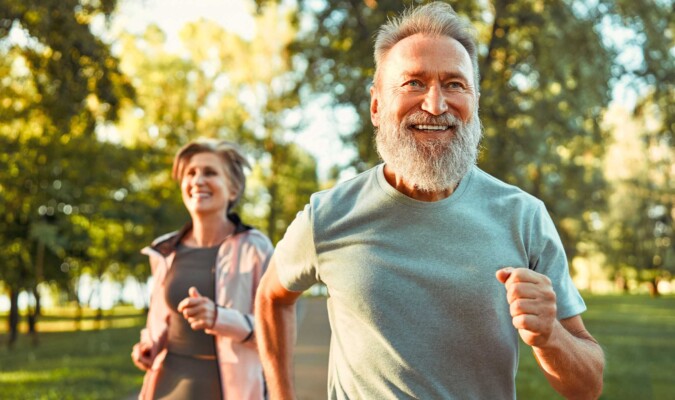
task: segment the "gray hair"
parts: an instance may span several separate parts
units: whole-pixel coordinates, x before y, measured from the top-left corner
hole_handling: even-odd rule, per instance
[[[223,165],[226,172],[226,177],[230,186],[236,193],[234,200],[228,205],[228,212],[237,204],[244,192],[246,184],[246,178],[244,172],[244,168],[250,168],[250,165],[235,143],[224,140],[211,139],[207,138],[200,138],[190,142],[179,149],[174,158],[172,172],[172,179],[180,182],[183,177],[185,167],[193,156],[200,153],[212,153],[218,155],[223,161]]]
[[[474,83],[477,92],[479,87],[479,78],[476,31],[470,22],[460,17],[449,4],[438,2],[433,2],[416,8],[409,8],[401,13],[399,17],[391,19],[379,29],[376,36],[374,49],[375,69],[375,82],[378,81],[379,68],[389,51],[400,41],[416,34],[422,34],[432,36],[447,36],[456,40],[465,48],[472,62],[474,73]]]

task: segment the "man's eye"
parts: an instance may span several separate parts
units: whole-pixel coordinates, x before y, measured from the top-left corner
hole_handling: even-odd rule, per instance
[[[407,82],[408,87],[409,86],[416,87],[423,87],[423,83],[418,80],[414,80]]]
[[[463,89],[464,87],[464,85],[460,82],[449,82],[446,86],[451,89]]]

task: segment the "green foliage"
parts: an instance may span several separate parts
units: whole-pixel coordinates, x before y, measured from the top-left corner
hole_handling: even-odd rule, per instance
[[[659,120],[656,108],[643,106],[641,113],[631,113],[627,110],[617,107],[610,109],[605,122],[611,126],[614,137],[606,159],[607,176],[613,190],[609,198],[609,207],[603,218],[602,237],[599,242],[613,273],[622,279],[628,279],[627,273],[633,271],[639,281],[649,282],[655,295],[658,281],[675,273],[675,251],[673,223],[673,211],[675,179],[671,174],[675,150],[661,134],[663,125]]]
[[[45,280],[67,292],[70,299],[77,299],[77,282],[82,273],[121,280],[130,274],[143,282],[150,273],[147,261],[138,252],[156,236],[178,228],[189,218],[181,202],[178,185],[170,179],[171,162],[178,147],[199,136],[228,138],[242,145],[260,171],[257,177],[266,196],[250,199],[259,205],[254,214],[267,207],[268,213],[257,219],[260,227],[277,240],[290,220],[317,186],[316,163],[308,154],[289,142],[286,119],[299,102],[286,46],[295,34],[289,21],[293,13],[267,6],[255,21],[264,28],[251,40],[246,40],[207,20],[186,25],[180,35],[188,54],[179,55],[166,50],[164,33],[153,25],[138,37],[123,32],[117,42],[120,58],[113,56],[109,45],[92,33],[92,24],[102,25],[112,14],[116,1],[29,1],[1,0],[0,5],[0,102],[3,106],[0,112],[0,168],[8,172],[0,177],[0,242],[4,247],[0,279],[13,293],[34,288]]]
[[[116,59],[112,56],[108,47],[90,31],[89,25],[96,16],[108,16],[115,6],[116,1],[108,0],[97,2],[74,0],[53,0],[47,1],[27,0],[3,0],[0,4],[2,15],[0,22],[0,40],[4,40],[12,30],[20,31],[27,39],[26,45],[12,45],[11,49],[19,52],[25,66],[32,74],[32,82],[40,99],[29,108],[36,108],[45,113],[61,134],[67,134],[73,119],[77,117],[88,119],[95,117],[94,112],[83,107],[83,102],[92,96],[101,104],[97,115],[104,119],[114,119],[122,98],[128,97],[130,88],[119,71]],[[9,108],[17,111],[23,107],[16,104]]]
[[[275,144],[272,148],[269,157],[265,157],[254,169],[250,179],[249,188],[244,200],[243,213],[251,223],[263,230],[274,243],[278,242],[283,236],[288,226],[295,216],[307,203],[311,194],[317,191],[316,161],[297,145],[293,144]]]
[[[300,148],[289,142],[289,131],[294,128],[287,121],[299,105],[295,82],[300,79],[292,69],[286,46],[296,34],[291,23],[292,13],[272,5],[263,8],[254,21],[259,28],[252,39],[246,40],[207,20],[187,24],[181,31],[180,37],[187,54],[177,54],[166,48],[164,33],[157,26],[151,26],[140,36],[125,34],[120,38],[122,69],[132,78],[138,95],[136,104],[124,109],[119,126],[123,141],[131,145],[152,144],[166,154],[173,154],[181,145],[199,136],[222,138],[238,142],[254,162],[254,169],[249,177],[242,212],[245,222],[253,224],[276,242],[297,212],[307,201],[310,194],[317,189],[316,162]],[[162,193],[177,193],[177,186],[167,178],[171,159],[167,157],[163,168],[156,169],[150,179],[162,188]],[[174,211],[167,215],[181,215],[182,204],[171,203]],[[184,221],[175,221],[176,227]]]
[[[75,254],[71,237],[78,234],[70,217],[101,212],[97,205],[108,198],[110,192],[123,186],[124,172],[111,165],[120,148],[98,142],[95,135],[95,125],[115,118],[121,102],[133,94],[131,87],[120,72],[117,61],[104,43],[91,32],[90,23],[96,18],[105,18],[114,8],[114,2],[45,1],[21,1],[8,0],[0,2],[0,39],[0,68],[4,77],[0,83],[0,145],[4,149],[0,167],[11,173],[0,176],[0,210],[4,219],[0,233],[0,240],[10,248],[3,256],[7,261],[0,272],[0,278],[15,289],[34,286],[42,279],[55,279],[63,284],[68,278],[59,269],[59,264]]]

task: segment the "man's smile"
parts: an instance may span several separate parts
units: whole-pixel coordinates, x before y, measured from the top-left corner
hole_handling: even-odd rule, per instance
[[[412,124],[408,125],[408,129],[412,132],[425,135],[431,135],[435,136],[447,134],[454,134],[456,130],[457,126],[456,125],[442,124]]]
[[[451,128],[449,125],[413,125],[412,127],[415,129],[420,130],[441,131],[447,130]]]

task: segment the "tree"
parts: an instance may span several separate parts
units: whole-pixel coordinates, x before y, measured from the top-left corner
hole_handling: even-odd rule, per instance
[[[613,188],[607,215],[602,218],[604,242],[610,272],[627,292],[630,288],[628,284],[632,276],[639,282],[647,282],[652,296],[659,296],[658,283],[661,278],[669,279],[675,272],[675,248],[673,230],[673,203],[674,197],[672,172],[675,150],[662,138],[657,141],[661,128],[659,118],[654,113],[656,107],[636,113],[616,106],[608,114],[607,123],[613,125],[614,140],[607,157],[606,174]]]
[[[70,215],[79,211],[85,202],[80,172],[87,168],[73,170],[67,165],[73,160],[105,160],[105,154],[90,152],[99,148],[88,145],[96,141],[95,128],[98,122],[115,119],[121,100],[132,95],[132,90],[119,70],[116,60],[105,45],[89,29],[92,20],[109,16],[115,5],[114,1],[89,2],[73,0],[59,1],[28,1],[2,0],[0,4],[1,69],[5,78],[0,83],[0,102],[4,105],[0,114],[0,144],[6,152],[0,160],[0,166],[11,173],[0,176],[0,208],[5,220],[0,233],[0,239],[8,249],[0,277],[9,288],[11,303],[10,320],[10,346],[16,338],[18,315],[16,300],[20,291],[26,289],[35,294],[35,313],[39,312],[39,298],[35,289],[41,280],[53,275],[54,269],[66,256],[68,241],[54,241],[54,232],[67,237]],[[34,328],[37,314],[33,314],[30,326]]]
[[[143,34],[137,36],[126,34],[120,38],[122,68],[132,79],[137,91],[137,104],[123,110],[117,129],[121,134],[121,140],[129,146],[152,145],[164,154],[163,164],[147,177],[163,189],[159,193],[165,200],[171,195],[178,199],[175,183],[169,181],[170,159],[179,146],[199,136],[225,138],[239,143],[254,162],[253,174],[249,177],[249,190],[242,210],[245,218],[267,233],[270,238],[277,239],[298,210],[317,187],[316,164],[302,149],[290,143],[292,115],[298,104],[295,82],[301,77],[290,68],[290,56],[285,46],[295,35],[289,20],[293,16],[291,12],[275,6],[266,7],[255,18],[256,34],[249,40],[227,31],[213,22],[204,20],[188,24],[179,32],[185,53],[178,54],[166,49],[164,33],[157,26],[149,26]],[[186,220],[185,211],[172,213]],[[178,201],[171,205],[183,209]],[[182,222],[174,219],[174,228]]]

